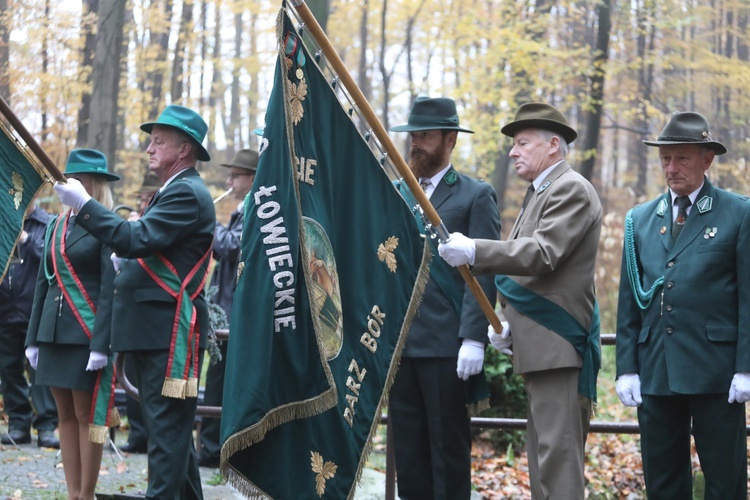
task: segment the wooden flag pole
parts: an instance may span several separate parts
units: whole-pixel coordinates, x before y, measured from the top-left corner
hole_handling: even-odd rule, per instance
[[[23,124],[12,111],[4,99],[0,96],[0,112],[7,120],[11,126],[19,135],[26,145],[40,161],[44,167],[54,179],[60,182],[66,182],[65,177],[55,164],[27,130]]]
[[[442,241],[448,241],[450,234],[403,158],[398,151],[363,94],[354,81],[346,67],[315,18],[303,0],[291,0],[294,6],[310,33],[319,45],[334,70],[377,137],[387,154],[391,159]],[[503,329],[502,325],[493,308],[476,279],[471,273],[468,265],[462,265],[457,268],[477,300],[483,312],[496,332],[500,333]]]

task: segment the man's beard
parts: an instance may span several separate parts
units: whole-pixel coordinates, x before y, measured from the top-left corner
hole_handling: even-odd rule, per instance
[[[409,155],[409,166],[416,178],[431,178],[441,168],[445,166],[442,165],[443,157],[443,143],[441,143],[434,152],[430,153],[420,149],[411,149]]]

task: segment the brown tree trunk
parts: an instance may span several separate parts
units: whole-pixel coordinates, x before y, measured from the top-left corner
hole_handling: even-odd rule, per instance
[[[611,24],[610,0],[601,0],[596,6],[596,15],[598,19],[598,32],[593,62],[593,74],[590,80],[589,92],[591,104],[590,111],[586,113],[585,130],[581,148],[584,153],[584,159],[581,163],[580,173],[591,182],[597,157],[597,153],[604,100],[604,90],[606,71],[605,67],[608,57],[609,43]]]
[[[183,0],[181,19],[177,40],[174,53],[170,91],[172,102],[177,103],[182,101],[184,85],[183,81],[185,72],[185,54],[187,50],[187,40],[192,32],[193,4],[193,0]]]
[[[92,18],[93,15],[98,12],[99,6],[99,0],[83,0],[82,5],[82,18],[83,20],[81,28],[84,45],[81,50],[81,68],[80,73],[82,81],[90,85],[92,84],[92,65],[94,57],[96,42],[96,35],[93,29],[96,25]],[[91,90],[87,89],[82,92],[81,104],[78,114],[78,130],[76,144],[80,147],[84,147],[89,141],[88,139],[91,114],[91,103],[92,97]]]
[[[123,30],[125,15],[125,2],[118,0],[101,0],[99,5],[96,44],[92,73],[93,89],[91,100],[92,111],[90,133],[86,145],[104,153],[110,165],[116,165],[117,124],[121,63],[121,57],[123,45]]]

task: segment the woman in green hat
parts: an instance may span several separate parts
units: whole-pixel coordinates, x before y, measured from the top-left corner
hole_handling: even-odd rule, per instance
[[[75,214],[69,210],[54,218],[47,227],[43,258],[37,278],[34,301],[26,342],[26,354],[32,366],[37,369],[37,384],[50,386],[57,405],[60,445],[69,499],[94,499],[103,450],[109,426],[120,420],[112,406],[114,381],[109,351],[113,286],[115,271],[111,258],[112,251],[75,223]],[[112,210],[113,204],[110,182],[120,178],[108,172],[106,158],[101,152],[90,149],[76,149],[70,152],[66,166],[65,176],[79,180],[91,196]]]

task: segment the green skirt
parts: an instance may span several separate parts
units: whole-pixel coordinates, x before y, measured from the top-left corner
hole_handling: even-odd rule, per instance
[[[35,384],[39,385],[92,392],[96,382],[97,371],[85,371],[90,351],[88,345],[39,343],[39,354]]]

